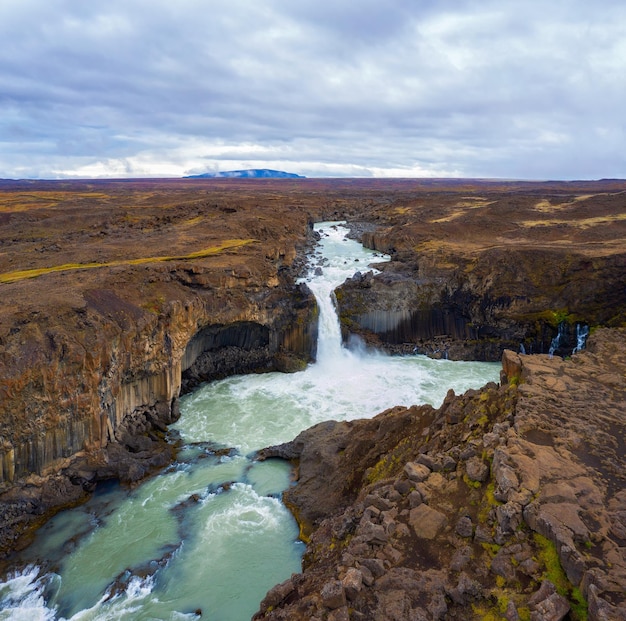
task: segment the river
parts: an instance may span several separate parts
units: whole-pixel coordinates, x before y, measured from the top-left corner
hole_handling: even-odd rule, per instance
[[[300,373],[237,376],[207,384],[181,398],[181,418],[170,430],[183,443],[175,464],[131,491],[114,484],[102,485],[86,505],[58,514],[39,531],[34,543],[13,560],[13,568],[0,580],[0,619],[30,620],[185,619],[209,619],[213,621],[240,621],[251,618],[267,590],[299,570],[304,546],[298,539],[298,526],[279,498],[290,482],[290,466],[280,461],[255,462],[253,453],[262,447],[293,439],[301,430],[327,419],[345,420],[372,416],[391,406],[429,403],[438,407],[451,387],[458,393],[498,379],[500,364],[435,360],[420,356],[391,357],[359,348],[342,348],[338,319],[332,303],[332,290],[357,271],[366,271],[369,263],[389,260],[346,238],[347,229],[339,223],[319,223],[321,240],[310,262],[306,280],[321,306],[317,362]]]

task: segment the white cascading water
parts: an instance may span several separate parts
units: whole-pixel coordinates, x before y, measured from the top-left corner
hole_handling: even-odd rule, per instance
[[[576,323],[576,338],[577,344],[572,350],[572,355],[584,349],[586,345],[586,341],[589,335],[589,328],[588,324]],[[549,355],[552,357],[558,348],[560,348],[567,339],[567,325],[565,322],[561,322],[558,326],[558,331],[556,336],[552,340],[549,349]]]
[[[549,355],[551,358],[559,347],[560,347],[561,343],[565,338],[565,334],[564,332],[566,324],[562,321],[558,326],[557,334],[552,340],[549,349]]]
[[[572,353],[576,353],[583,350],[585,348],[587,339],[590,333],[589,325],[578,323],[576,325],[576,330],[577,344]]]
[[[268,589],[299,570],[303,545],[297,541],[298,527],[280,500],[280,493],[289,485],[290,467],[281,461],[255,462],[251,456],[257,449],[293,439],[302,430],[322,420],[370,417],[391,406],[421,403],[439,405],[450,387],[459,392],[499,379],[499,364],[437,361],[418,356],[392,357],[365,351],[349,351],[341,346],[339,324],[331,299],[332,290],[357,271],[367,269],[367,262],[388,260],[345,238],[347,230],[337,222],[316,225],[323,238],[312,260],[306,280],[319,301],[320,321],[317,362],[300,373],[238,376],[210,383],[181,399],[181,419],[174,427],[184,445],[172,467],[132,491],[106,485],[85,505],[58,515],[41,529],[34,544],[15,559],[13,568],[0,583],[0,619],[48,620],[159,619],[173,620],[203,618],[223,621],[249,619]],[[215,451],[220,447],[233,447],[225,454]]]

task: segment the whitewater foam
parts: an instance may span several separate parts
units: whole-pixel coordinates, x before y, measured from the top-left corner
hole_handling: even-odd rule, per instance
[[[298,526],[278,497],[289,484],[289,466],[281,462],[254,462],[245,456],[260,448],[293,439],[301,430],[324,420],[370,417],[392,406],[425,403],[440,404],[450,386],[458,393],[498,378],[499,365],[437,361],[421,357],[390,357],[356,348],[352,351],[342,347],[339,324],[331,299],[333,289],[356,271],[364,271],[369,262],[387,260],[345,238],[347,230],[332,222],[315,227],[322,230],[321,253],[314,254],[305,280],[319,297],[320,319],[318,361],[300,373],[239,376],[212,383],[181,399],[181,418],[175,426],[183,443],[177,463],[132,491],[106,486],[84,505],[55,517],[41,530],[35,544],[21,555],[25,567],[0,584],[0,619],[70,619],[74,621],[112,619],[193,619],[195,609],[202,609],[205,617],[226,621],[250,618],[268,589],[299,570],[303,545],[297,541]],[[220,456],[212,452],[216,446],[235,447],[239,452]],[[45,568],[35,559],[48,559]]]

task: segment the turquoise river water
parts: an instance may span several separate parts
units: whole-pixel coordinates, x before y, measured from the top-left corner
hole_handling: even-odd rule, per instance
[[[315,225],[322,238],[310,261],[310,270],[306,280],[321,306],[317,362],[300,373],[237,376],[207,384],[181,399],[181,418],[172,428],[184,445],[174,465],[131,491],[112,484],[102,486],[89,502],[75,509],[60,513],[40,530],[34,544],[13,560],[13,568],[0,579],[0,620],[184,620],[240,621],[251,618],[268,589],[298,571],[304,547],[298,540],[298,526],[281,502],[281,493],[290,483],[290,466],[280,461],[254,462],[255,450],[292,439],[303,429],[327,419],[345,420],[372,416],[394,405],[441,404],[449,387],[458,393],[498,379],[499,364],[434,360],[420,356],[390,357],[383,354],[342,348],[338,321],[332,301],[332,290],[357,271],[366,271],[368,264],[389,260],[346,238],[347,229],[336,222]]]

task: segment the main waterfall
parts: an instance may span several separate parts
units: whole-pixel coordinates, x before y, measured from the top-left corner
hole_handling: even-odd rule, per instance
[[[299,570],[303,544],[298,541],[298,527],[280,500],[281,493],[290,483],[290,466],[280,461],[255,462],[254,453],[260,448],[293,439],[301,430],[324,420],[370,417],[391,406],[418,403],[440,404],[449,388],[459,392],[499,378],[499,364],[437,361],[422,357],[394,357],[342,347],[338,320],[332,301],[332,290],[357,270],[367,270],[368,262],[386,260],[346,238],[347,229],[336,222],[317,225],[321,238],[305,279],[316,296],[321,310],[317,362],[300,373],[239,376],[206,385],[181,399],[181,419],[172,429],[182,446],[176,464],[132,491],[105,485],[87,504],[58,515],[41,529],[35,543],[18,557],[0,587],[0,618],[21,619],[195,619],[200,618],[239,621],[251,617],[267,590]]]

